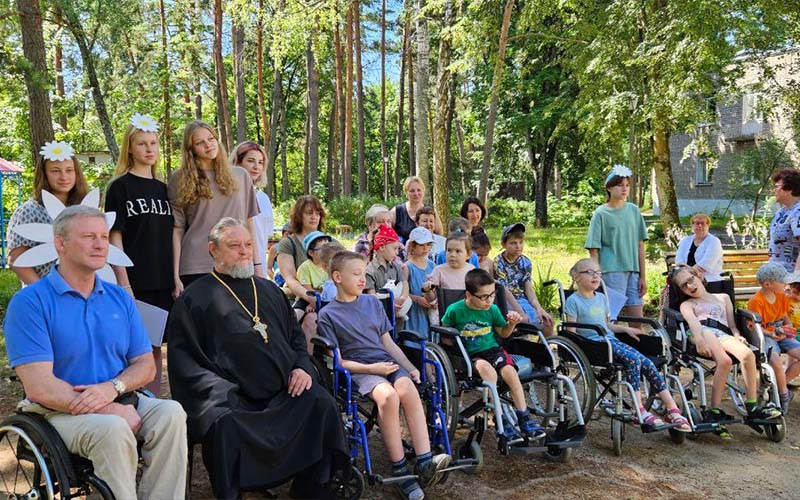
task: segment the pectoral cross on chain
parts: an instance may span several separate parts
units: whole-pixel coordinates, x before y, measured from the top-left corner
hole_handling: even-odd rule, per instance
[[[267,325],[260,322],[260,319],[256,317],[254,321],[253,329],[261,336],[265,344],[268,344],[269,341],[267,331]]]

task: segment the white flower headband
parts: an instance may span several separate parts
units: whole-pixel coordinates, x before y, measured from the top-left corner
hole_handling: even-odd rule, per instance
[[[631,178],[632,174],[631,169],[625,166],[620,164],[616,164],[612,169],[606,179],[606,185],[614,176],[625,177]]]
[[[40,153],[46,160],[53,161],[61,161],[69,159],[74,155],[74,151],[70,144],[60,141],[52,141],[47,143],[40,149]]]
[[[144,115],[139,113],[135,113],[131,118],[131,125],[137,129],[141,131],[148,132],[158,132],[158,125],[154,118],[148,115]]]

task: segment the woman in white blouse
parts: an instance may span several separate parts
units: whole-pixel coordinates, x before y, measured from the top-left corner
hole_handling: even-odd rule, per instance
[[[682,239],[678,246],[675,263],[689,265],[700,271],[708,282],[720,281],[722,279],[720,275],[723,269],[723,249],[719,238],[709,233],[710,225],[710,218],[707,214],[698,213],[691,218],[692,234]]]

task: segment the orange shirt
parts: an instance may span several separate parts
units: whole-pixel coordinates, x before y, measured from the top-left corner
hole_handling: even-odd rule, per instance
[[[788,298],[785,294],[775,294],[775,299],[773,303],[768,302],[760,289],[747,303],[747,309],[753,312],[760,314],[762,318],[762,326],[765,330],[774,331],[777,322],[788,314],[791,308],[791,305]]]

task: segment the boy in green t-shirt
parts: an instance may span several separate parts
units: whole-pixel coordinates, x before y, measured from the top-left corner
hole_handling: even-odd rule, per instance
[[[515,325],[521,321],[521,316],[516,311],[509,311],[506,320],[497,305],[494,304],[495,284],[490,275],[484,269],[473,269],[467,273],[465,279],[466,295],[464,299],[450,305],[441,320],[442,325],[452,327],[459,331],[465,348],[482,380],[496,384],[498,372],[510,390],[521,432],[531,438],[538,439],[545,435],[544,430],[533,421],[525,399],[525,395],[512,358],[497,342],[494,336],[495,331],[504,338],[511,334]]]

